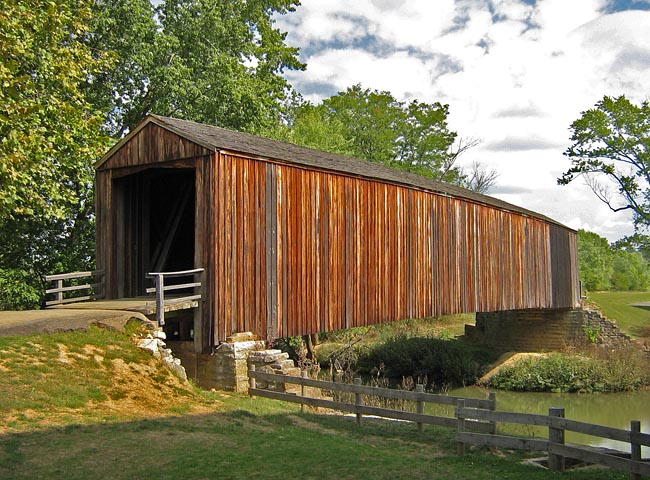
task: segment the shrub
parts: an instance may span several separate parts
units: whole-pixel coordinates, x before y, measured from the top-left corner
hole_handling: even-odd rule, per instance
[[[650,373],[644,365],[647,361],[640,352],[624,351],[616,354],[602,353],[596,357],[556,354],[546,357],[525,359],[508,368],[503,369],[491,378],[490,385],[495,388],[519,391],[580,392],[609,392],[634,390],[650,383]]]
[[[0,310],[20,310],[37,309],[41,301],[41,289],[36,287],[32,284],[33,280],[32,276],[26,271],[13,269],[0,269]]]
[[[384,364],[386,375],[393,378],[410,377],[427,377],[432,384],[443,385],[447,384],[458,385],[464,385],[473,384],[482,373],[484,366],[497,358],[491,351],[456,340],[448,340],[426,337],[418,337],[408,338],[404,336],[397,336],[373,347],[359,359],[359,368],[368,371]]]

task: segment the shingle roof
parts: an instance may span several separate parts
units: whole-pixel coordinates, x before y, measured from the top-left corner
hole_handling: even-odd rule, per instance
[[[149,115],[126,137],[116,145],[97,163],[96,167],[100,166],[120,147],[147,124],[152,122],[177,134],[214,151],[226,150],[319,169],[407,186],[470,201],[537,218],[567,228],[558,222],[543,215],[507,202],[454,185],[356,158],[327,152],[209,125],[174,118],[155,115]]]

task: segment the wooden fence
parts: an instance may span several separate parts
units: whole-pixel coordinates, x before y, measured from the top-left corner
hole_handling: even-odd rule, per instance
[[[522,450],[547,451],[549,455],[548,465],[551,470],[563,471],[565,466],[565,458],[569,458],[595,464],[603,465],[619,470],[630,472],[635,480],[642,475],[650,476],[650,463],[641,459],[641,446],[650,446],[650,434],[640,432],[640,421],[632,421],[630,430],[619,429],[572,420],[564,418],[564,408],[551,408],[548,415],[528,414],[482,410],[469,407],[460,399],[455,414],[458,420],[456,440],[459,454],[463,454],[465,444],[473,444]],[[474,421],[489,421],[498,424],[503,423],[549,427],[548,439],[494,434],[488,435],[466,431],[465,424],[468,418]],[[571,431],[605,439],[614,440],[630,444],[629,453],[612,450],[600,449],[585,445],[565,445],[565,431]]]
[[[353,384],[319,380],[308,378],[305,371],[301,377],[297,377],[256,371],[254,365],[249,365],[249,395],[299,403],[304,412],[304,406],[321,407],[355,414],[360,425],[364,414],[416,423],[419,433],[425,424],[436,425],[456,429],[457,450],[459,455],[464,454],[466,444],[536,451],[545,451],[549,453],[548,465],[551,470],[564,471],[565,457],[629,472],[635,480],[642,475],[650,477],[650,463],[641,459],[641,446],[650,446],[650,434],[640,432],[640,422],[632,420],[630,431],[566,419],[563,408],[550,408],[549,415],[527,414],[496,411],[496,394],[490,393],[488,399],[478,399],[426,393],[423,385],[417,385],[415,391],[399,390],[361,385],[361,378],[355,379]],[[565,444],[565,431],[571,431],[630,444],[630,453],[595,448],[587,445]],[[498,425],[502,423],[549,427],[548,438],[514,436],[498,434]],[[417,412],[412,412],[368,405],[364,405],[364,396],[378,397],[388,400],[399,400],[415,402]],[[354,394],[354,403],[307,396],[305,389],[309,387],[339,393]],[[424,407],[426,403],[456,406],[452,417],[447,417],[425,414]],[[300,386],[300,394],[257,388],[257,380],[276,385],[291,384]]]
[[[54,287],[45,290],[46,296],[50,295],[54,295],[54,300],[46,300],[46,307],[88,300],[101,299],[104,295],[104,271],[100,270],[96,271],[89,271],[50,275],[44,275],[45,284],[53,283]],[[95,281],[80,284],[78,280],[92,277]],[[77,294],[84,293],[81,295]]]
[[[457,421],[454,417],[448,417],[424,414],[424,405],[428,403],[455,406],[462,397],[425,393],[423,385],[417,385],[415,391],[409,391],[361,385],[361,378],[355,379],[353,384],[311,379],[304,374],[300,377],[274,374],[257,371],[253,364],[249,368],[249,395],[258,396],[297,403],[309,406],[327,408],[356,414],[357,422],[361,424],[363,415],[371,415],[417,423],[419,432],[423,429],[424,424],[443,426],[455,429]],[[412,412],[368,405],[364,405],[363,396],[378,397],[389,400],[402,400],[415,402],[417,412]],[[315,398],[304,395],[306,386],[334,392],[355,394],[355,403],[351,403],[323,398]],[[256,386],[257,380],[279,384],[293,384],[301,386],[301,395],[258,388]],[[490,394],[490,398],[484,399],[462,398],[471,407],[490,411],[497,407],[494,394]],[[495,425],[489,422],[468,420],[465,427],[474,431],[488,433],[494,431]]]

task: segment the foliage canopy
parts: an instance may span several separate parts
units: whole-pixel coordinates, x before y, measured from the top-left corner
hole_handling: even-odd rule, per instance
[[[615,212],[629,210],[634,213],[635,226],[645,228],[650,227],[650,104],[647,100],[636,106],[624,96],[614,98],[606,96],[593,107],[582,113],[580,118],[572,123],[572,144],[564,153],[572,160],[572,166],[558,179],[558,183],[566,185],[580,175],[584,176],[588,185],[597,197]]]
[[[607,240],[593,232],[578,230],[578,247],[580,278],[584,289],[589,291],[610,290],[647,290],[650,286],[650,265],[639,249],[624,242],[620,241],[611,246]],[[643,235],[635,237],[641,239]]]
[[[90,162],[105,149],[106,141],[100,130],[103,118],[87,100],[84,93],[84,86],[90,78],[109,67],[108,56],[100,53],[93,55],[89,47],[79,40],[86,34],[91,13],[90,2],[70,0],[6,0],[0,12],[0,42],[3,46],[0,58],[0,187],[0,219],[23,217],[69,218],[79,203],[87,200],[84,194],[92,184],[93,173]]]
[[[298,2],[287,0],[167,0],[154,7],[149,0],[6,0],[0,13],[0,85],[0,284],[11,287],[20,278],[29,284],[24,291],[5,287],[3,305],[35,307],[33,291],[42,291],[40,276],[46,273],[92,268],[94,245],[93,162],[107,150],[111,135],[120,137],[148,114],[153,112],[255,132],[277,120],[279,108],[290,86],[281,75],[284,69],[303,68],[297,57],[297,50],[284,44],[285,34],[273,27],[273,15],[291,11]]]
[[[284,44],[286,34],[273,27],[273,16],[293,11],[298,2],[294,0],[165,0],[155,8],[149,0],[98,0],[95,4],[90,36],[86,37],[86,44],[95,51],[112,51],[117,57],[115,69],[103,71],[89,88],[89,99],[108,113],[107,127],[110,133],[119,137],[131,129],[149,113],[172,116],[255,133],[277,121],[280,101],[284,99],[290,86],[281,74],[285,69],[301,69],[305,67],[298,59],[298,50]]]
[[[458,139],[457,133],[449,130],[447,122],[449,107],[438,102],[428,103],[415,100],[408,102],[398,101],[390,92],[367,89],[357,84],[324,100],[321,104],[315,105],[295,97],[288,106],[285,120],[287,125],[269,133],[277,138],[294,143],[335,153],[348,155],[415,173],[449,183],[453,183],[485,193],[494,184],[497,174],[476,163],[469,172],[465,172],[456,163],[460,154],[479,143],[474,140]]]
[[[105,53],[92,50],[80,40],[88,34],[88,27],[92,13],[90,1],[68,0],[7,0],[0,11],[0,42],[3,46],[0,56],[0,205],[0,283],[4,292],[0,303],[5,308],[32,307],[39,304],[37,292],[42,291],[40,275],[61,268],[86,268],[91,261],[93,238],[93,162],[107,147],[108,137],[102,132],[103,116],[86,98],[85,89],[100,73],[110,68],[112,57]]]

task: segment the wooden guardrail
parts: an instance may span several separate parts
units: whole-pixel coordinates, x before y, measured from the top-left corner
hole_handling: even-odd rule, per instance
[[[105,283],[103,270],[93,271],[73,272],[64,274],[46,275],[43,277],[46,283],[54,283],[54,287],[45,290],[46,296],[50,295],[54,295],[54,300],[46,300],[46,307],[65,304],[82,301],[100,299],[104,297],[104,289]],[[94,282],[79,284],[74,281],[86,278],[94,278]],[[76,295],[83,292],[85,295]]]
[[[423,385],[417,385],[415,391],[407,391],[361,385],[361,379],[355,379],[354,384],[319,380],[308,378],[305,371],[302,377],[289,376],[256,371],[254,365],[249,365],[249,394],[298,404],[331,409],[356,414],[357,422],[361,423],[364,414],[417,423],[418,432],[422,430],[424,424],[455,428],[458,455],[463,455],[467,444],[534,451],[545,451],[549,453],[548,464],[550,470],[564,471],[565,459],[569,458],[629,472],[634,480],[650,475],[650,462],[641,458],[641,446],[650,446],[650,434],[640,432],[640,422],[632,420],[630,430],[620,429],[577,421],[564,418],[564,408],[551,408],[548,415],[496,411],[496,394],[490,393],[488,399],[480,399],[425,393]],[[629,453],[611,450],[599,449],[586,445],[565,444],[565,431],[570,431],[631,444]],[[549,427],[548,438],[526,437],[498,434],[497,427],[501,423]],[[413,401],[417,407],[415,412],[364,405],[364,395],[396,400]],[[305,396],[307,386],[333,392],[354,394],[354,403]],[[292,384],[301,386],[301,395],[257,388],[257,380],[278,384]],[[452,417],[424,414],[424,407],[426,403],[456,406]]]
[[[336,382],[312,379],[305,376],[299,377],[275,374],[256,371],[254,365],[249,365],[249,395],[258,396],[297,403],[309,406],[326,408],[356,414],[357,421],[360,425],[363,415],[368,415],[413,422],[417,424],[418,431],[422,431],[424,424],[443,426],[451,428],[455,428],[457,424],[456,418],[424,414],[424,404],[429,403],[455,406],[461,399],[474,408],[492,410],[496,408],[496,399],[494,394],[490,394],[489,399],[477,399],[426,393],[423,385],[417,385],[415,391],[408,391],[362,385],[360,378],[354,380],[354,384]],[[364,405],[364,396],[371,396],[386,399],[410,401],[415,402],[416,412],[412,412],[368,405]],[[305,387],[311,387],[334,392],[355,394],[355,403],[351,403],[332,400],[325,398],[316,398],[305,396]],[[298,395],[282,392],[256,388],[256,380],[270,382],[300,385],[302,394]],[[474,421],[466,421],[466,428],[476,431],[488,433],[494,431],[495,426],[492,422]]]
[[[165,311],[171,306],[191,302],[196,302],[202,298],[201,290],[202,286],[202,280],[196,280],[196,276],[201,276],[204,271],[203,267],[191,270],[168,272],[154,272],[147,274],[147,277],[152,278],[155,286],[146,289],[146,293],[150,294],[154,293],[156,297],[155,301],[157,321],[161,326],[165,324]],[[168,285],[166,279],[181,277],[192,277],[192,281],[178,284]],[[169,297],[165,295],[170,292],[175,292],[192,289],[193,293],[189,295]]]
[[[461,399],[459,401],[455,414],[458,419],[456,440],[459,454],[463,454],[465,444],[474,444],[513,449],[547,451],[549,455],[548,464],[551,470],[563,471],[565,467],[565,458],[569,458],[600,465],[631,473],[633,479],[638,479],[641,475],[650,476],[650,464],[641,458],[641,446],[650,446],[650,434],[640,432],[640,421],[631,421],[630,430],[620,429],[577,421],[564,418],[564,408],[551,408],[548,415],[530,414],[481,410],[467,406]],[[468,419],[494,422],[549,427],[548,439],[494,434],[487,435],[465,431],[465,423]],[[599,450],[586,445],[569,445],[565,443],[565,431],[571,431],[605,439],[614,440],[630,444],[629,453],[610,450]]]

